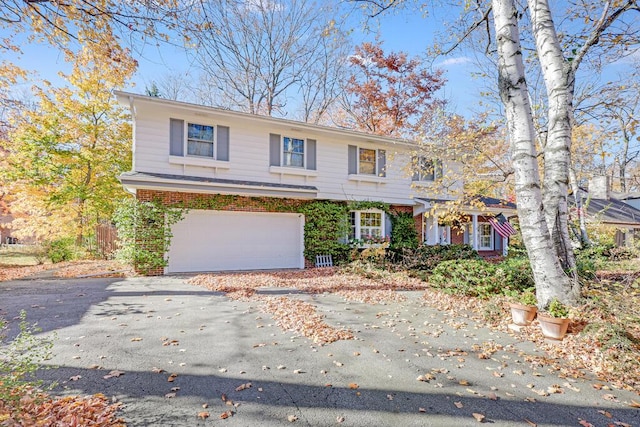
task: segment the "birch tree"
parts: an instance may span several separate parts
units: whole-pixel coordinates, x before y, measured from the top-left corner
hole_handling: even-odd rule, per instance
[[[575,84],[579,67],[589,60],[602,63],[637,52],[639,27],[637,0],[582,1],[575,5],[565,4],[569,12],[555,22],[548,0],[528,0],[525,5],[513,0],[494,0],[489,1],[466,2],[465,14],[475,19],[461,37],[468,37],[474,30],[485,29],[489,37],[487,52],[491,53],[495,37],[497,62],[498,90],[504,106],[511,147],[518,212],[524,242],[533,268],[539,305],[544,308],[552,298],[557,298],[566,303],[575,303],[580,291],[568,228],[568,193]],[[535,127],[526,66],[538,68],[543,78],[546,101],[545,127]],[[531,34],[533,54],[525,59],[523,41],[528,39],[525,34]],[[377,3],[380,8],[387,8],[402,1]],[[565,24],[560,32],[558,22]]]

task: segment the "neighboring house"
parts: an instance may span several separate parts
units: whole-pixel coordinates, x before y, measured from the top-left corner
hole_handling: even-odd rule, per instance
[[[616,228],[615,240],[616,246],[632,246],[634,243],[634,237],[636,231],[640,231],[640,206],[637,201],[638,199],[632,195],[625,195],[616,193],[611,191],[608,177],[604,176],[600,176],[590,179],[588,187],[588,191],[582,190],[582,202],[586,212],[586,217],[589,222],[596,222]]]
[[[183,272],[287,268],[304,268],[304,216],[295,209],[314,200],[326,200],[338,203],[361,202],[380,202],[388,206],[387,210],[371,208],[356,209],[349,213],[350,235],[344,237],[366,243],[383,239],[391,235],[391,222],[386,212],[404,212],[412,214],[421,239],[428,244],[468,242],[480,250],[493,251],[506,249],[506,239],[498,238],[485,213],[475,210],[466,212],[469,224],[462,224],[453,232],[449,226],[438,226],[437,216],[429,214],[435,204],[447,199],[446,194],[434,199],[423,198],[424,191],[434,180],[442,164],[439,160],[416,159],[423,163],[432,162],[431,173],[412,173],[407,168],[415,160],[416,145],[402,140],[282,119],[236,112],[118,91],[116,95],[120,103],[130,108],[134,119],[133,170],[118,177],[124,187],[142,201],[158,199],[168,204],[191,201],[198,207],[190,209],[185,218],[174,226],[168,266],[151,274]],[[492,206],[488,212],[514,214],[513,205]]]

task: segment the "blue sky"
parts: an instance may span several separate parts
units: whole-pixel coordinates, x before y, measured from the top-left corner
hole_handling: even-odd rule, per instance
[[[430,23],[438,20],[438,17],[426,19],[418,14],[404,13],[387,13],[377,20],[372,20],[368,23],[370,28],[378,31],[380,40],[384,41],[384,51],[404,51],[413,56],[423,54],[431,44],[434,36],[434,29]],[[134,79],[135,87],[127,89],[141,93],[152,81],[161,79],[163,75],[173,72],[185,73],[192,70],[184,53],[178,48],[167,46],[159,48],[150,44],[141,48],[135,55],[139,63],[139,68]],[[459,110],[461,105],[466,107],[479,101],[480,82],[472,81],[470,74],[473,69],[472,64],[467,58],[458,56],[435,61],[434,66],[443,69],[448,82],[443,93],[450,101],[455,110]],[[20,65],[27,69],[36,71],[39,78],[49,80],[55,85],[64,85],[63,81],[56,76],[59,71],[70,71],[70,66],[64,62],[64,56],[55,49],[47,45],[29,44],[25,42],[21,45],[23,53],[19,59],[6,54],[6,59],[15,60]],[[375,41],[376,33],[369,31],[362,31],[359,12],[354,12],[350,23],[354,30],[352,34],[354,44],[364,41]],[[30,86],[32,81],[25,85]]]

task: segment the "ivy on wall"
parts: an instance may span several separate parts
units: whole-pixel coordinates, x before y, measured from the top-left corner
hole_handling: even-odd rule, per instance
[[[152,201],[138,201],[129,199],[123,203],[116,213],[115,220],[118,230],[121,247],[118,254],[119,258],[132,263],[136,269],[144,274],[155,269],[164,268],[168,262],[166,255],[172,238],[171,227],[183,218],[188,211],[194,209],[278,212],[287,213],[300,213],[305,215],[304,244],[304,257],[309,260],[314,260],[316,255],[329,254],[338,262],[347,259],[352,247],[344,242],[349,230],[348,212],[352,210],[379,209],[391,216],[393,226],[391,241],[399,245],[413,246],[414,238],[417,246],[417,237],[411,214],[391,212],[389,205],[381,202],[348,202],[295,200],[264,197],[248,197],[233,195],[209,195],[182,193],[167,193],[159,192],[151,197]]]
[[[117,258],[133,265],[135,269],[145,275],[167,266],[169,260],[165,255],[169,249],[172,236],[171,227],[182,219],[188,210],[178,206],[167,206],[158,200],[141,202],[131,197],[122,201],[115,212],[114,219],[118,232],[119,248],[116,254]]]

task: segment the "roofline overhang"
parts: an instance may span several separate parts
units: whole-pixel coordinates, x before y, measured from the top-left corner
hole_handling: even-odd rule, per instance
[[[251,197],[270,197],[289,198],[311,200],[317,198],[317,189],[274,187],[263,185],[242,184],[180,180],[168,178],[148,176],[133,176],[124,174],[117,177],[127,191],[134,192],[139,189],[165,191],[185,192],[190,193],[235,195]]]
[[[229,110],[213,107],[137,94],[123,91],[115,90],[113,92],[120,104],[132,111],[132,115],[135,115],[135,109],[134,105],[135,101],[145,102],[158,105],[165,105],[184,110],[197,111],[208,111],[214,114],[230,118],[234,118],[249,119],[258,122],[290,127],[297,130],[302,129],[335,135],[345,136],[356,139],[361,142],[379,143],[387,145],[407,147],[415,149],[420,148],[417,143],[407,140],[364,133],[348,129],[342,129],[279,118]]]

